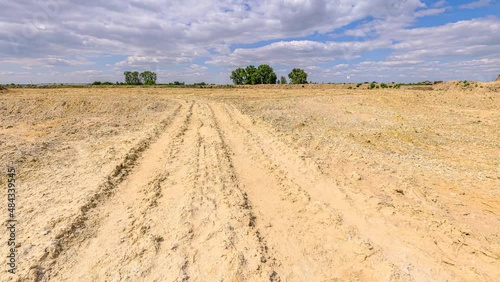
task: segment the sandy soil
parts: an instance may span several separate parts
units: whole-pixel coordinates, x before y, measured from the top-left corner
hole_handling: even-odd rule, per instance
[[[467,89],[453,82],[428,91],[403,89],[369,90],[321,86],[219,89],[102,88],[29,90],[12,88],[0,95],[0,160],[3,167],[11,165],[18,169],[18,275],[0,272],[0,281],[494,281],[500,274],[500,106],[497,82]],[[3,241],[9,235],[3,227],[0,234]],[[6,177],[1,177],[0,186],[6,188]],[[0,198],[5,199],[6,189],[2,188]]]

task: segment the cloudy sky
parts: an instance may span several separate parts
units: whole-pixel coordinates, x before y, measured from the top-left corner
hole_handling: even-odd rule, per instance
[[[494,80],[500,73],[500,1],[490,0],[425,1],[421,0],[252,0],[162,0],[82,0],[0,0],[0,83],[80,83],[96,81],[123,81],[124,70],[154,70],[158,75],[159,82],[183,81],[187,82],[230,83],[230,71],[238,67],[268,63],[279,76],[288,74],[292,68],[299,67],[307,70],[313,82],[414,81],[463,79],[485,81]]]

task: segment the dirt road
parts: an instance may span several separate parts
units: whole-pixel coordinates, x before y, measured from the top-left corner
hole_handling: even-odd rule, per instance
[[[317,115],[312,119],[298,118],[292,104],[281,103],[278,117],[294,128],[288,131],[272,120],[274,111],[265,109],[269,98],[240,101],[229,94],[213,97],[211,92],[198,95],[167,95],[169,105],[157,125],[137,139],[109,173],[94,180],[96,188],[81,196],[72,213],[61,214],[50,233],[38,236],[39,245],[32,244],[33,254],[23,264],[18,280],[45,281],[493,281],[500,276],[500,227],[498,198],[500,174],[495,175],[495,160],[489,156],[483,163],[494,175],[481,183],[492,189],[474,197],[491,207],[486,210],[466,202],[457,203],[456,199],[443,199],[440,184],[442,163],[417,160],[401,152],[393,152],[399,157],[397,162],[383,155],[376,141],[353,143],[329,134],[321,107],[314,106]],[[494,135],[481,143],[484,150],[498,151],[498,136]],[[300,113],[307,113],[307,106],[320,97],[300,98]],[[498,112],[483,109],[493,122],[499,118]],[[467,217],[473,213],[475,225],[458,217]],[[445,173],[460,172],[460,168],[454,167],[451,172],[444,168]],[[395,145],[386,139],[386,148]],[[476,167],[466,163],[469,172]],[[477,181],[464,174],[464,180]],[[376,114],[383,119],[383,110]]]

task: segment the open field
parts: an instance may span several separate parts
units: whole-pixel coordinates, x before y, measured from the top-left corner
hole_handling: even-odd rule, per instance
[[[220,89],[115,88],[49,89],[11,89],[0,94],[0,161],[3,171],[9,164],[17,168],[18,274],[9,276],[2,268],[0,281],[494,281],[500,277],[500,99],[496,82],[466,89],[454,83],[428,91],[404,89],[352,90],[318,86]],[[1,228],[1,266],[6,267],[8,229]],[[7,199],[5,171],[1,179],[1,199]],[[2,207],[1,219],[7,220],[6,208]]]

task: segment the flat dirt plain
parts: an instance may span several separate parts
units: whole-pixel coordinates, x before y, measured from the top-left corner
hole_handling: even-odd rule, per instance
[[[0,162],[4,171],[1,179],[2,219],[7,220],[7,165],[17,167],[17,275],[7,274],[8,230],[1,228],[1,281],[498,281],[500,272],[500,83],[484,83],[466,90],[454,81],[427,91],[404,89],[364,90],[330,86],[234,88],[230,89],[152,88],[11,89],[0,93]]]

